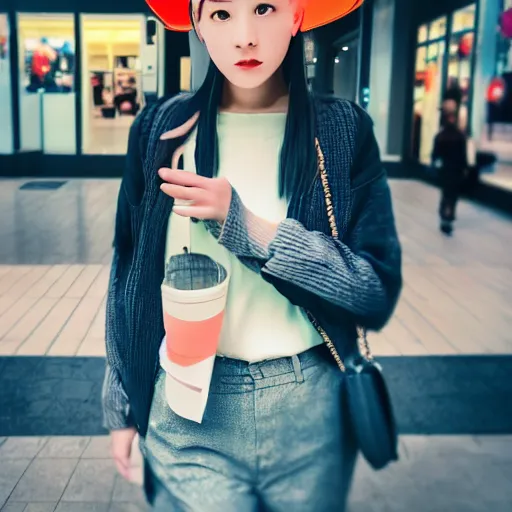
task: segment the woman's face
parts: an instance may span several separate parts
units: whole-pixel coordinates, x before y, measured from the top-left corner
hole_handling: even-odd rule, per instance
[[[302,14],[298,6],[300,0],[273,0],[266,2],[255,0],[194,0],[194,14],[199,37],[203,40],[214,63],[229,82],[238,87],[248,89],[258,87],[269,79],[280,67],[287,53],[292,35],[296,35],[302,20]]]

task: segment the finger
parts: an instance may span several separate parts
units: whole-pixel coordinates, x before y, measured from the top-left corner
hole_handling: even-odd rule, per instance
[[[160,177],[165,181],[175,185],[178,185],[188,187],[194,187],[204,189],[208,188],[209,180],[211,179],[200,176],[193,172],[189,172],[177,169],[161,168],[158,172]]]
[[[186,187],[172,184],[164,183],[160,187],[163,192],[175,199],[190,201],[197,203],[204,199],[205,195],[205,190],[193,187]]]
[[[211,207],[193,206],[175,206],[172,212],[182,217],[193,218],[204,220],[214,220],[215,215]]]
[[[177,148],[173,154],[171,162],[171,168],[174,169],[178,169],[179,167],[179,161],[185,150],[185,145],[181,145],[181,146]]]
[[[193,128],[196,123],[199,116],[199,112],[195,113],[190,119],[180,126],[165,133],[161,135],[160,140],[167,140],[181,137],[187,134]]]
[[[118,471],[125,479],[129,480],[130,476],[130,470],[129,461],[127,460],[123,460],[118,458],[114,458],[115,463]]]

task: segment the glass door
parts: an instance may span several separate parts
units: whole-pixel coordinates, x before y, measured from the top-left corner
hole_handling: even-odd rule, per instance
[[[451,36],[449,50],[448,73],[445,95],[456,100],[459,105],[459,126],[463,131],[467,131],[469,127],[470,109],[470,100],[472,91],[473,77],[473,60],[475,35],[476,5],[474,4],[457,11],[453,14],[451,31]]]
[[[56,154],[76,154],[75,105],[75,34],[73,14],[53,14],[31,13],[18,15],[19,65],[20,81],[20,143],[22,150],[41,150],[45,153]]]
[[[142,15],[88,15],[81,16],[82,42],[82,150],[84,154],[122,155],[126,153],[129,130],[136,116],[145,103],[143,81],[148,84],[149,73],[143,73],[142,61],[145,39],[146,17]]]
[[[439,109],[441,104],[443,81],[444,58],[446,47],[445,41],[447,29],[447,17],[442,17],[426,25],[421,26],[418,31],[414,87],[414,97],[412,143],[412,157],[426,165],[430,163],[434,137],[439,130],[440,114]]]
[[[2,121],[0,124],[0,154],[11,154],[13,150],[12,103],[9,42],[10,38],[9,26],[7,14],[0,13],[0,118]]]
[[[338,97],[352,101],[357,101],[358,91],[357,92],[358,82],[359,62],[358,58],[359,52],[359,37],[355,37],[349,41],[342,42],[336,50],[336,55],[334,59],[333,86],[333,94]]]

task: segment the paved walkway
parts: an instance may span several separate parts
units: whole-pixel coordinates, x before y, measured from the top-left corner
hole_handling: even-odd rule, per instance
[[[115,180],[71,181],[56,191],[19,191],[20,180],[2,181],[0,196],[0,355],[104,356],[105,296],[109,274],[113,221],[119,182]],[[417,182],[393,181],[392,185],[397,221],[404,252],[404,290],[395,315],[383,332],[370,337],[375,353],[381,355],[512,354],[512,308],[512,260],[508,250],[512,245],[512,224],[509,219],[481,206],[465,202],[460,204],[457,227],[454,238],[447,238],[438,233],[436,213],[438,190]]]
[[[350,512],[510,512],[512,508],[512,488],[509,483],[512,472],[512,437],[427,437],[405,436],[401,440],[401,461],[384,471],[374,472],[361,460],[358,466],[350,500]],[[144,512],[148,510],[139,488],[126,482],[116,474],[113,463],[108,457],[108,438],[68,438],[10,438],[0,446],[0,512]]]
[[[0,355],[9,356],[104,356],[105,297],[111,254],[112,228],[119,182],[115,180],[74,180],[53,191],[18,190],[23,181],[9,180],[0,183]],[[404,251],[404,290],[395,315],[384,331],[371,337],[375,353],[382,355],[512,354],[512,309],[512,261],[508,250],[512,245],[512,225],[509,219],[481,206],[465,202],[460,205],[456,234],[449,240],[437,231],[437,190],[417,182],[393,181],[392,188],[398,225]],[[351,499],[353,512],[485,512],[509,512],[512,508],[512,489],[508,478],[512,471],[512,437],[432,437],[404,436],[401,441],[402,462],[384,472],[372,473],[363,462],[359,467]],[[109,458],[108,439],[103,437],[0,438],[0,511],[7,512],[132,512],[145,510],[140,490],[120,480]]]

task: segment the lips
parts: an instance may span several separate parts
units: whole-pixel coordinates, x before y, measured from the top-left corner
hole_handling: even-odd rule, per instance
[[[236,66],[243,69],[253,69],[258,67],[263,63],[259,61],[254,59],[250,59],[248,60],[242,60],[236,63]]]

